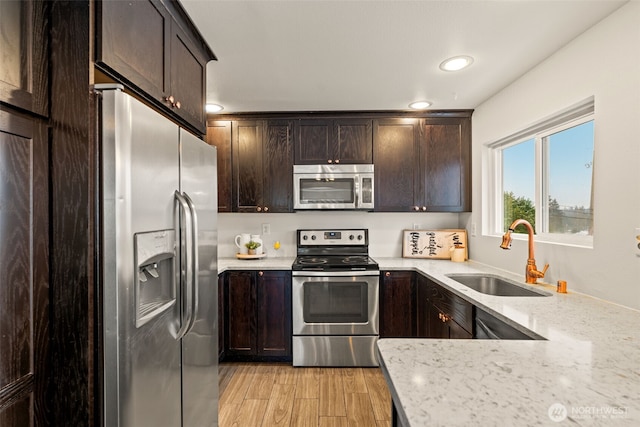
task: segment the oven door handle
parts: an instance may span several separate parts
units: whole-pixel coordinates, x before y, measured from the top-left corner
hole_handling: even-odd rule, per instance
[[[380,276],[380,270],[348,270],[346,271],[293,271],[291,276],[298,277],[342,277],[365,276]]]

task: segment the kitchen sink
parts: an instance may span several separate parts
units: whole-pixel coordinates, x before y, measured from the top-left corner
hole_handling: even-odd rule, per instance
[[[495,296],[531,297],[535,297],[550,296],[551,294],[544,292],[525,288],[516,282],[491,274],[451,274],[446,276],[478,292]]]

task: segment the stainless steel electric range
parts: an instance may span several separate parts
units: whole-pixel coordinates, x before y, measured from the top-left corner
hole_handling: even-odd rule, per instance
[[[292,266],[293,366],[378,366],[375,345],[379,336],[379,265],[368,255],[368,229],[306,229],[297,231],[297,257]]]

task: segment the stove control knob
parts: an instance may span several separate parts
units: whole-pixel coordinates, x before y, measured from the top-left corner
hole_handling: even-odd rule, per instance
[[[308,236],[307,235],[303,235],[302,239],[304,240],[308,240]]]
[[[312,235],[311,238],[312,240],[316,240],[316,236],[314,235]]]
[[[355,236],[353,234],[349,236],[350,241],[351,240],[354,240]]]
[[[358,235],[358,240],[362,240],[363,238],[363,236],[362,235]]]

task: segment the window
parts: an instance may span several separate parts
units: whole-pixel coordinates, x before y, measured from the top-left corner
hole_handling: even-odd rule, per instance
[[[580,104],[514,135],[489,145],[490,167],[493,173],[491,212],[493,234],[503,234],[515,219],[524,218],[530,222],[541,240],[592,246],[593,224],[593,172],[594,150],[594,106],[592,98]],[[515,233],[527,233],[523,227],[517,227]]]

